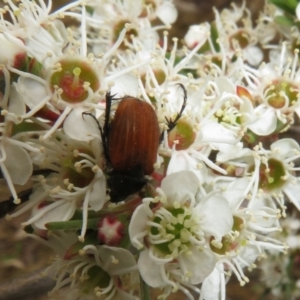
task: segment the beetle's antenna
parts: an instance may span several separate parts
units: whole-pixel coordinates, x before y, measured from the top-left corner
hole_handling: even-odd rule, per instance
[[[166,120],[168,124],[168,128],[167,132],[169,133],[176,125],[179,119],[180,119],[185,108],[187,103],[187,92],[183,84],[179,83],[178,82],[179,87],[181,87],[183,91],[184,95],[184,99],[179,113],[177,113],[177,115],[174,120],[169,119],[165,117]]]
[[[184,97],[182,105],[180,111],[179,111],[173,121],[171,118],[169,118],[165,117],[165,118],[167,122],[168,128],[167,133],[169,133],[176,125],[178,121],[181,117],[186,106],[187,102],[187,92],[183,84],[179,83],[178,82],[179,88],[180,86],[183,91],[183,95]],[[160,138],[160,143],[163,139],[163,136],[164,132],[162,132]]]
[[[96,123],[101,135],[102,138],[103,133],[102,129],[98,120],[92,113],[84,112],[82,113],[82,117],[84,120],[84,115],[87,115],[93,118]]]

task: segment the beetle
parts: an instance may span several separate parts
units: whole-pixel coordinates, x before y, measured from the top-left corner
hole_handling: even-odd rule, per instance
[[[106,104],[105,117],[103,126],[101,126],[95,116],[89,113],[84,112],[83,115],[89,115],[96,121],[101,134],[104,156],[106,161],[105,170],[107,177],[107,184],[109,189],[110,201],[116,203],[124,200],[129,196],[141,190],[148,181],[146,176],[152,174],[157,157],[158,148],[163,138],[163,133],[160,132],[157,116],[154,110],[150,104],[135,97],[127,96],[120,98],[116,98],[108,91],[105,96]],[[180,111],[173,120],[166,118],[168,128],[167,132],[169,132],[175,127],[185,108],[187,99],[186,91],[183,85],[178,85],[184,90],[184,100]],[[113,100],[121,100],[115,112],[114,118],[111,121],[111,108]]]

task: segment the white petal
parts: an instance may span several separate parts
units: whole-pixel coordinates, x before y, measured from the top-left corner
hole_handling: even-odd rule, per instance
[[[160,268],[160,266],[156,264],[156,263],[152,261],[149,255],[149,251],[148,249],[141,252],[138,261],[138,265],[140,273],[144,281],[150,286],[154,288],[157,288],[163,285],[164,281],[161,275]]]
[[[298,20],[300,20],[300,3],[299,3],[296,8],[296,15]]]
[[[202,142],[205,143],[209,143],[215,150],[219,150],[226,153],[230,152],[232,153],[237,152],[237,149],[233,149],[235,148],[238,141],[233,132],[233,131],[226,128],[220,124],[216,122],[212,121],[209,121],[202,125]],[[240,146],[237,147],[240,148]]]
[[[253,123],[248,126],[254,133],[260,136],[265,136],[270,134],[274,132],[276,128],[277,124],[277,118],[274,109],[270,108],[266,108],[263,113],[259,115],[258,119]]]
[[[143,236],[141,236],[142,233],[147,230],[147,222],[149,218],[146,211],[147,208],[144,206],[147,204],[143,204],[137,207],[132,215],[128,230],[130,239],[133,246],[139,249],[143,246]]]
[[[280,156],[285,158],[289,156],[294,156],[295,150],[300,151],[300,148],[298,144],[294,139],[286,138],[285,139],[281,139],[273,143],[272,144],[270,147],[273,152],[277,147],[280,152],[279,153]]]
[[[263,58],[263,53],[259,47],[253,46],[249,46],[251,47],[248,47],[244,50],[245,58],[252,66],[256,66],[260,64],[262,62]]]
[[[35,214],[40,213],[44,211],[47,211],[44,215],[35,222],[34,223],[35,226],[40,229],[47,229],[44,225],[51,222],[55,222],[66,221],[70,220],[74,213],[76,208],[76,201],[70,201],[61,200],[54,202],[35,211]],[[52,209],[50,208],[53,207]]]
[[[169,201],[183,201],[189,199],[189,195],[191,194],[195,195],[199,186],[199,181],[197,177],[193,172],[189,171],[181,171],[179,172],[173,173],[164,178],[161,184],[162,189],[166,195]]]
[[[127,74],[119,77],[113,80],[114,84],[111,88],[111,94],[116,96],[114,97],[119,98],[126,96],[138,97],[139,86],[138,85],[138,81],[136,77],[132,75]],[[104,81],[104,85],[109,82]]]
[[[11,179],[14,184],[24,185],[29,179],[32,173],[33,169],[31,160],[29,155],[24,149],[19,146],[14,145],[8,142],[6,142],[4,147],[6,152],[7,157],[4,163],[10,175]]]
[[[173,173],[185,170],[193,171],[196,176],[197,176],[200,183],[204,183],[206,181],[207,175],[207,169],[205,165],[189,155],[190,154],[186,151],[174,151],[172,154],[171,159],[168,165],[167,174],[168,175],[172,174]],[[199,163],[201,166],[201,168],[199,168]]]
[[[223,94],[221,93],[226,92],[234,94],[236,93],[236,88],[234,84],[227,78],[223,76],[222,76],[215,79],[215,83],[217,84],[220,94]]]
[[[200,300],[214,300],[219,299],[220,292],[221,288],[220,289],[221,282],[221,278],[219,278],[223,275],[221,274],[220,273],[216,267],[211,274],[203,281],[201,288]]]
[[[247,195],[244,195],[245,190],[249,183],[249,178],[238,178],[228,185],[228,186],[224,192],[222,192],[222,195],[226,198],[230,205],[231,209],[237,209],[239,206],[242,200]]]
[[[286,195],[289,199],[297,208],[300,212],[300,196],[299,198],[300,192],[300,185],[298,181],[296,184],[292,184],[290,181],[286,183],[283,190]]]
[[[42,84],[30,78],[20,76],[18,82],[16,86],[18,91],[20,95],[22,95],[24,101],[29,108],[32,108],[39,104],[41,100],[48,96],[49,94],[46,87]]]
[[[25,103],[22,98],[22,97],[19,93],[16,88],[16,83],[13,83],[11,86],[10,92],[10,96],[8,108],[8,111],[15,114],[15,115],[20,116],[26,113],[26,108]],[[10,117],[8,116],[7,118],[9,119]]]
[[[215,254],[210,250],[205,248],[201,251],[199,251],[198,247],[195,246],[190,249],[192,255],[180,255],[178,259],[180,264],[182,267],[183,271],[191,272],[192,274],[190,281],[193,284],[198,284],[202,282],[213,270],[215,266],[217,260]]]
[[[233,223],[233,218],[229,204],[226,198],[217,195],[213,195],[204,200],[201,200],[199,204],[195,208],[196,214],[202,215],[205,221],[202,225],[202,230],[207,234],[213,235],[217,240],[217,238],[221,239],[221,237],[228,233],[232,229]]]
[[[176,21],[178,14],[178,12],[175,6],[170,2],[164,2],[163,4],[159,6],[156,12],[157,17],[165,24],[172,24]]]
[[[111,275],[116,275],[124,273],[125,272],[121,269],[125,269],[130,268],[136,265],[136,261],[132,253],[127,250],[122,248],[103,246],[99,246],[98,249],[99,254],[101,261],[103,264],[101,267],[107,272]],[[118,261],[117,265],[114,260],[110,259],[113,257],[118,260]]]
[[[242,268],[246,267],[247,266],[244,262],[243,264],[243,260],[247,262],[249,264],[247,265],[254,263],[257,259],[260,254],[258,249],[257,246],[253,245],[248,245],[244,247],[241,247],[240,253],[239,254],[242,259],[239,263]]]
[[[102,175],[99,179],[94,182],[92,186],[89,200],[89,204],[91,208],[95,211],[99,211],[103,206],[106,201],[106,181],[103,174]]]
[[[76,140],[85,141],[90,141],[96,136],[100,137],[100,133],[96,123],[94,119],[90,116],[86,115],[82,116],[82,113],[87,111],[84,107],[75,107],[66,118],[63,125],[63,128],[66,134],[70,137]]]

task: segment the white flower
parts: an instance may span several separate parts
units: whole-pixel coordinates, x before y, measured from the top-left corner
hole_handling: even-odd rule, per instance
[[[79,239],[84,240],[86,230],[88,214],[88,210],[99,211],[107,201],[106,196],[106,181],[102,169],[102,152],[98,141],[91,142],[88,148],[83,142],[80,143],[62,135],[59,136],[60,142],[56,140],[58,137],[46,141],[43,145],[43,151],[38,154],[33,152],[32,157],[33,163],[42,169],[46,169],[53,172],[48,177],[40,176],[35,180],[41,184],[32,195],[30,201],[19,211],[9,216],[14,217],[35,206],[35,210],[29,220],[23,223],[24,226],[33,224],[38,228],[42,230],[46,230],[45,224],[57,221],[66,221],[71,218],[78,207],[82,208],[82,217],[83,221],[82,230]]]
[[[34,235],[28,235],[39,240],[44,244],[53,249],[59,255],[54,262],[45,272],[56,280],[56,285],[50,293],[51,299],[55,299],[60,296],[60,289],[71,283],[71,287],[68,291],[67,295],[64,295],[64,299],[77,300],[87,300],[98,299],[102,300],[112,298],[118,300],[139,300],[133,295],[133,291],[137,289],[139,285],[139,278],[134,256],[127,250],[120,248],[104,246],[95,246],[91,244],[82,244],[76,240],[76,235],[72,232],[65,232],[61,231],[58,233],[49,233],[46,240],[38,238]]]
[[[161,188],[156,189],[159,194],[156,198],[145,198],[142,203],[133,214],[129,228],[129,233],[132,244],[139,249],[144,249],[141,253],[138,261],[139,269],[144,280],[149,286],[165,288],[166,294],[169,286],[174,290],[180,289],[186,291],[184,286],[188,283],[193,284],[201,283],[213,270],[216,262],[216,257],[210,249],[209,240],[212,235],[220,242],[223,236],[231,229],[233,221],[227,201],[223,198],[214,194],[203,197],[197,193],[199,185],[198,178],[191,171],[181,171],[168,176],[162,181]],[[219,208],[217,212],[215,207]]]

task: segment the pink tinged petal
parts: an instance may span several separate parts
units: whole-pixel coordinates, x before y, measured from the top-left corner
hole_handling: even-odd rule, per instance
[[[189,48],[193,48],[194,47],[200,42],[202,42],[203,38],[203,26],[201,25],[191,25],[187,33],[184,38],[184,40],[186,44]]]
[[[294,139],[286,138],[285,139],[281,139],[273,143],[272,144],[270,147],[273,152],[277,147],[280,152],[279,151],[279,155],[282,157],[294,156],[295,154],[294,150],[300,151],[300,148],[298,144]]]
[[[95,211],[99,211],[103,206],[106,201],[106,181],[103,175],[102,176],[102,177],[95,181],[92,186],[89,200],[89,206]]]
[[[190,195],[195,195],[198,189],[199,185],[199,181],[196,175],[191,171],[182,171],[173,173],[164,178],[162,182],[161,187],[169,201],[177,201],[182,200],[189,199]]]
[[[146,235],[148,231],[147,224],[149,217],[147,213],[147,208],[146,204],[142,204],[137,207],[132,215],[128,230],[130,239],[133,246],[137,248],[137,249],[141,249],[143,246],[143,239],[145,235]]]
[[[136,266],[136,261],[134,257],[128,250],[121,248],[105,246],[99,246],[98,249],[100,259],[103,264],[101,267],[107,272],[111,275],[122,275],[120,274],[129,273],[125,270],[127,269]],[[117,264],[115,260],[119,261],[118,262]]]
[[[32,108],[39,105],[41,100],[46,98],[49,94],[46,87],[41,83],[37,81],[30,78],[22,77],[20,77],[16,86],[19,93],[23,98],[23,100],[28,107]]]
[[[265,136],[270,134],[274,132],[276,128],[277,124],[277,118],[274,109],[270,108],[266,108],[263,113],[259,115],[257,120],[253,123],[248,126],[250,130],[251,130],[256,134],[260,136]]]
[[[233,223],[233,217],[228,201],[223,197],[216,195],[214,195],[202,201],[195,207],[195,212],[203,217],[203,222],[200,228],[207,234],[213,235],[216,239],[218,237],[220,238],[226,234],[232,229]]]
[[[95,138],[96,137],[100,137],[100,133],[96,123],[94,119],[90,116],[86,115],[82,116],[82,113],[87,111],[87,109],[83,107],[77,107],[72,110],[66,118],[63,125],[63,128],[66,134],[70,137],[76,140],[85,141],[89,141]]]
[[[10,63],[8,64],[12,65],[16,56],[17,55],[23,53],[24,53],[23,46],[24,48],[24,44],[20,39],[14,38],[14,43],[11,42],[6,39],[3,34],[0,34],[1,51],[0,54],[0,64],[5,64]]]
[[[195,246],[190,248],[191,255],[180,255],[178,259],[180,265],[183,273],[191,273],[192,274],[189,280],[191,284],[199,284],[214,270],[217,259],[215,255],[211,250],[207,249],[200,250]]]
[[[40,216],[34,223],[35,226],[40,229],[47,229],[44,225],[51,222],[55,222],[66,221],[70,220],[74,213],[76,209],[76,201],[70,201],[60,200],[45,206],[35,211],[33,216],[32,219],[39,215]]]
[[[165,24],[172,24],[176,21],[178,14],[178,12],[175,6],[170,2],[165,1],[162,5],[159,6],[156,12],[157,17]]]
[[[157,288],[163,285],[164,281],[163,277],[162,277],[160,269],[160,265],[156,264],[150,257],[149,255],[149,251],[148,249],[141,252],[138,261],[138,265],[140,273],[144,281],[150,286],[154,288]]]
[[[300,192],[300,186],[299,182],[296,182],[296,184],[294,184],[289,181],[288,181],[284,187],[283,191],[291,202],[296,206],[299,211],[300,211],[300,196],[299,198]]]
[[[221,288],[221,275],[217,268],[214,268],[213,272],[203,281],[201,288],[200,300],[213,300],[220,299],[219,294],[220,296]]]
[[[28,181],[32,173],[33,169],[31,160],[29,154],[22,148],[20,146],[14,145],[10,143],[6,143],[4,147],[7,155],[6,159],[4,163],[10,176],[12,181],[14,184],[23,185]]]

